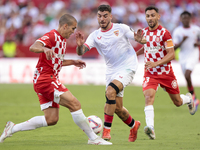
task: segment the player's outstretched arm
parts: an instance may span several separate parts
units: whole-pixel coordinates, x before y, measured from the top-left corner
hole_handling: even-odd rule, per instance
[[[82,69],[86,67],[86,63],[84,61],[80,60],[63,60],[62,66],[66,66],[73,65],[79,68],[80,69]]]
[[[84,42],[84,37],[82,33],[79,31],[77,31],[76,34],[76,42],[77,44],[76,51],[78,55],[82,55],[88,51],[90,50],[84,45],[83,45],[85,41]]]
[[[35,42],[31,45],[29,49],[31,52],[40,53],[44,52],[46,55],[47,60],[51,60],[55,55],[54,51],[48,48],[44,47],[43,43],[42,43],[38,41]]]

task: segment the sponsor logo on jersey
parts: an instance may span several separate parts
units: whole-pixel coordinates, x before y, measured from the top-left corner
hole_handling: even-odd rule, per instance
[[[96,38],[98,39],[99,40],[103,37],[101,36]]]
[[[119,30],[115,30],[117,31],[114,31],[114,33],[117,37],[119,34]]]
[[[49,39],[49,37],[48,36],[44,36],[40,38],[43,40]]]
[[[149,53],[154,53],[158,52],[158,50],[162,48],[160,45],[159,46],[149,47],[144,47],[145,50]]]
[[[123,78],[123,76],[119,76],[119,78]]]

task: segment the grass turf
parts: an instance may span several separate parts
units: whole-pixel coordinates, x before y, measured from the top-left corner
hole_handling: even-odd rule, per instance
[[[87,141],[88,139],[84,132],[76,126],[72,119],[69,110],[61,106],[59,122],[55,126],[40,128],[33,131],[26,131],[15,133],[11,138],[7,138],[4,143],[0,143],[0,150],[34,150],[38,149],[47,150],[88,150],[92,149],[105,150],[105,149],[114,150],[132,149],[139,150],[184,150],[196,150],[200,149],[200,128],[198,128],[200,124],[200,113],[198,110],[195,115],[191,116],[188,111],[187,106],[175,107],[167,94],[160,87],[156,95],[154,106],[155,114],[155,126],[156,140],[149,140],[147,136],[144,134],[143,129],[145,125],[144,106],[144,99],[142,91],[142,87],[129,86],[125,88],[124,105],[129,111],[132,117],[137,120],[140,120],[141,126],[138,132],[138,137],[136,141],[132,143],[128,142],[129,128],[115,115],[111,131],[112,140],[113,146],[105,146],[87,145]],[[37,96],[35,93],[31,84],[0,84],[0,133],[3,132],[5,124],[8,120],[18,123],[25,121],[35,116],[44,115],[40,108]],[[85,85],[67,85],[68,89],[76,96],[81,103],[83,111],[86,116],[93,115],[98,115],[103,121],[103,109],[105,102],[105,86]],[[200,97],[200,87],[195,87],[196,92],[198,97]],[[181,93],[186,93],[187,89],[184,87],[180,88]]]

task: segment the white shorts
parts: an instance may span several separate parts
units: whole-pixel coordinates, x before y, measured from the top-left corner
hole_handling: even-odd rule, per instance
[[[188,70],[193,71],[193,70],[195,66],[198,62],[200,60],[196,59],[192,60],[190,59],[185,60],[187,61],[181,62],[180,63],[181,67],[184,74],[185,74],[185,71]]]
[[[106,90],[110,82],[114,81],[112,80],[117,80],[123,84],[123,90],[116,95],[119,97],[123,97],[124,93],[124,88],[129,85],[132,81],[134,77],[135,73],[135,71],[129,69],[125,70],[120,70],[120,71],[115,73],[111,75],[106,75]]]

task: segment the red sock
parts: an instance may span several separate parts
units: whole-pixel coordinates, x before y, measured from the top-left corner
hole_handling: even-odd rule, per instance
[[[131,115],[129,115],[128,119],[124,121],[122,121],[130,127],[132,127],[133,126],[135,122],[133,118],[132,119]]]
[[[114,116],[107,115],[105,112],[104,117],[104,121],[105,119],[104,124],[105,127],[109,127],[110,128],[112,124],[113,118]]]

